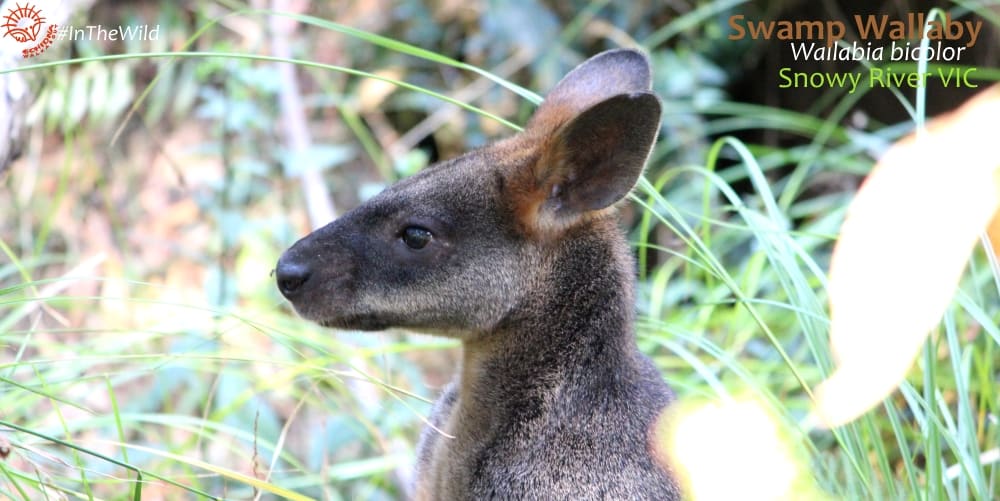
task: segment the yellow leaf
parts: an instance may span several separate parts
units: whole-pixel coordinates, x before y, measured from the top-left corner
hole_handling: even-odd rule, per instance
[[[987,227],[987,232],[994,255],[1000,257],[1000,211],[997,211]],[[1000,193],[1000,177],[996,178],[997,190]]]
[[[746,501],[817,501],[823,499],[811,478],[805,473],[804,462],[793,450],[791,441],[773,416],[759,403],[750,398],[714,402],[681,401],[667,412],[659,424],[658,435],[659,443],[684,487],[686,499],[697,501],[727,501],[735,499]]]
[[[359,85],[357,94],[359,111],[368,112],[374,111],[381,107],[385,101],[397,88],[395,84],[382,80],[370,78],[361,81]],[[399,80],[404,76],[401,68],[385,68],[374,73],[377,75],[392,80]]]
[[[997,170],[1000,165],[996,120],[1000,113],[1000,86],[991,87],[953,112],[932,121],[924,133],[911,136],[892,146],[868,177],[851,204],[832,258],[829,288],[831,316],[831,347],[838,365],[834,374],[819,387],[815,411],[819,420],[827,426],[838,426],[855,418],[888,396],[905,376],[929,331],[936,326],[949,302],[979,235],[984,231],[998,208]]]

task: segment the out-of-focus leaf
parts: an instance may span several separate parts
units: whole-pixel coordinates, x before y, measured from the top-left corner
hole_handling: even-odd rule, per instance
[[[419,149],[414,149],[407,153],[396,158],[394,164],[394,169],[399,176],[404,178],[412,175],[419,171],[428,165],[429,159],[427,152]]]
[[[118,117],[131,103],[135,94],[133,82],[133,75],[129,67],[125,64],[120,63],[112,65],[110,88],[110,98],[107,105],[109,117]]]
[[[666,413],[659,424],[660,442],[665,448],[669,462],[676,470],[683,483],[688,498],[696,501],[761,500],[822,500],[813,481],[804,473],[803,462],[793,451],[790,440],[781,433],[777,420],[756,401],[743,399],[697,404],[682,402]]]
[[[89,87],[90,80],[89,75],[86,71],[81,71],[73,77],[70,86],[64,124],[64,129],[71,130],[77,126],[82,120],[89,107],[89,98],[90,94]]]
[[[366,201],[372,198],[377,195],[386,188],[386,184],[382,183],[363,183],[359,188],[359,197],[362,201]]]
[[[355,149],[347,145],[323,144],[315,144],[303,152],[293,153],[287,153],[283,155],[284,172],[287,177],[297,177],[307,170],[316,169],[320,170],[339,165],[352,159],[356,154]]]
[[[852,201],[832,258],[830,275],[831,345],[839,367],[819,388],[815,411],[823,425],[836,426],[852,420],[883,399],[901,382],[929,331],[937,324],[950,300],[979,234],[985,230],[998,208],[997,172],[1000,162],[995,123],[1000,113],[1000,86],[994,86],[951,113],[933,121],[926,131],[898,142],[884,155]]]
[[[481,33],[467,41],[469,50],[476,51],[483,50],[491,54],[492,58],[499,59],[507,48],[492,42],[499,39],[510,41],[515,46],[532,54],[542,54],[558,36],[559,26],[558,19],[545,3],[534,0],[512,2],[511,0],[491,0],[487,3],[490,10],[496,12],[504,12],[503,16],[480,16]]]
[[[108,107],[108,103],[110,80],[110,73],[107,66],[98,64],[87,68],[93,81],[91,86],[89,100],[89,107],[91,111],[91,116],[96,123],[103,124],[110,117]]]
[[[175,82],[173,105],[171,110],[172,116],[176,119],[180,119],[187,115],[194,106],[197,99],[198,89],[200,84],[194,76],[194,65],[183,65],[178,70],[179,75]]]
[[[994,254],[1000,256],[1000,211],[998,211],[990,222],[987,229],[989,238]]]
[[[398,87],[384,80],[374,79],[364,79],[359,83],[357,94],[359,112],[370,112],[379,108],[384,102]],[[400,80],[404,77],[404,73],[403,69],[397,67],[395,68],[389,68],[377,71],[375,75],[393,80]]]
[[[146,119],[150,122],[157,122],[162,120],[164,114],[169,107],[175,91],[172,84],[177,80],[175,76],[177,71],[176,65],[170,64],[164,64],[159,69],[159,79],[163,82],[159,85],[154,86],[147,99],[146,108]]]
[[[45,129],[51,131],[56,127],[66,111],[66,95],[68,91],[66,82],[70,79],[68,68],[62,67],[56,69],[52,87],[48,88],[48,97],[45,102],[46,108],[43,113]]]

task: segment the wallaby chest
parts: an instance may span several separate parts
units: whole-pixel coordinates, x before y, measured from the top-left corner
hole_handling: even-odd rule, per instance
[[[417,499],[633,499],[668,500],[677,497],[676,484],[653,456],[649,440],[658,415],[673,397],[648,360],[637,352],[629,355],[636,362],[617,367],[588,367],[582,374],[564,374],[562,380],[521,388],[504,387],[504,376],[483,379],[495,383],[495,388],[456,380],[436,404],[430,422],[442,432],[426,428],[419,455]]]

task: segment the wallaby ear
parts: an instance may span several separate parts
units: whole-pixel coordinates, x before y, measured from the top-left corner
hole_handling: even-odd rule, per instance
[[[523,224],[534,231],[564,228],[583,218],[588,214],[608,207],[624,197],[632,189],[640,175],[659,130],[660,106],[658,98],[650,92],[635,92],[613,96],[603,100],[584,110],[542,141],[537,161],[525,173],[527,178],[520,184],[522,197],[515,201]]]
[[[526,130],[529,134],[542,135],[548,134],[568,120],[599,102],[617,95],[648,91],[651,87],[650,65],[646,55],[634,49],[619,49],[604,52],[594,56],[582,63],[566,75],[548,94],[527,125]]]

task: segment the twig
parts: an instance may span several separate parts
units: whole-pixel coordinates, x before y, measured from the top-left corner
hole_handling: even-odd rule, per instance
[[[277,64],[278,77],[280,82],[279,96],[281,112],[281,118],[288,154],[297,161],[310,162],[308,152],[312,144],[312,140],[308,130],[307,123],[294,65],[290,64]],[[336,209],[317,165],[307,165],[300,168],[302,187],[306,202],[311,227],[315,229],[332,221],[336,216]],[[298,24],[294,19],[280,16],[272,16],[270,24],[272,35],[272,50],[275,57],[291,59],[291,51],[288,42],[292,37]],[[272,0],[272,10],[279,12],[290,12],[293,3],[296,8],[304,2],[291,2],[285,0]]]

